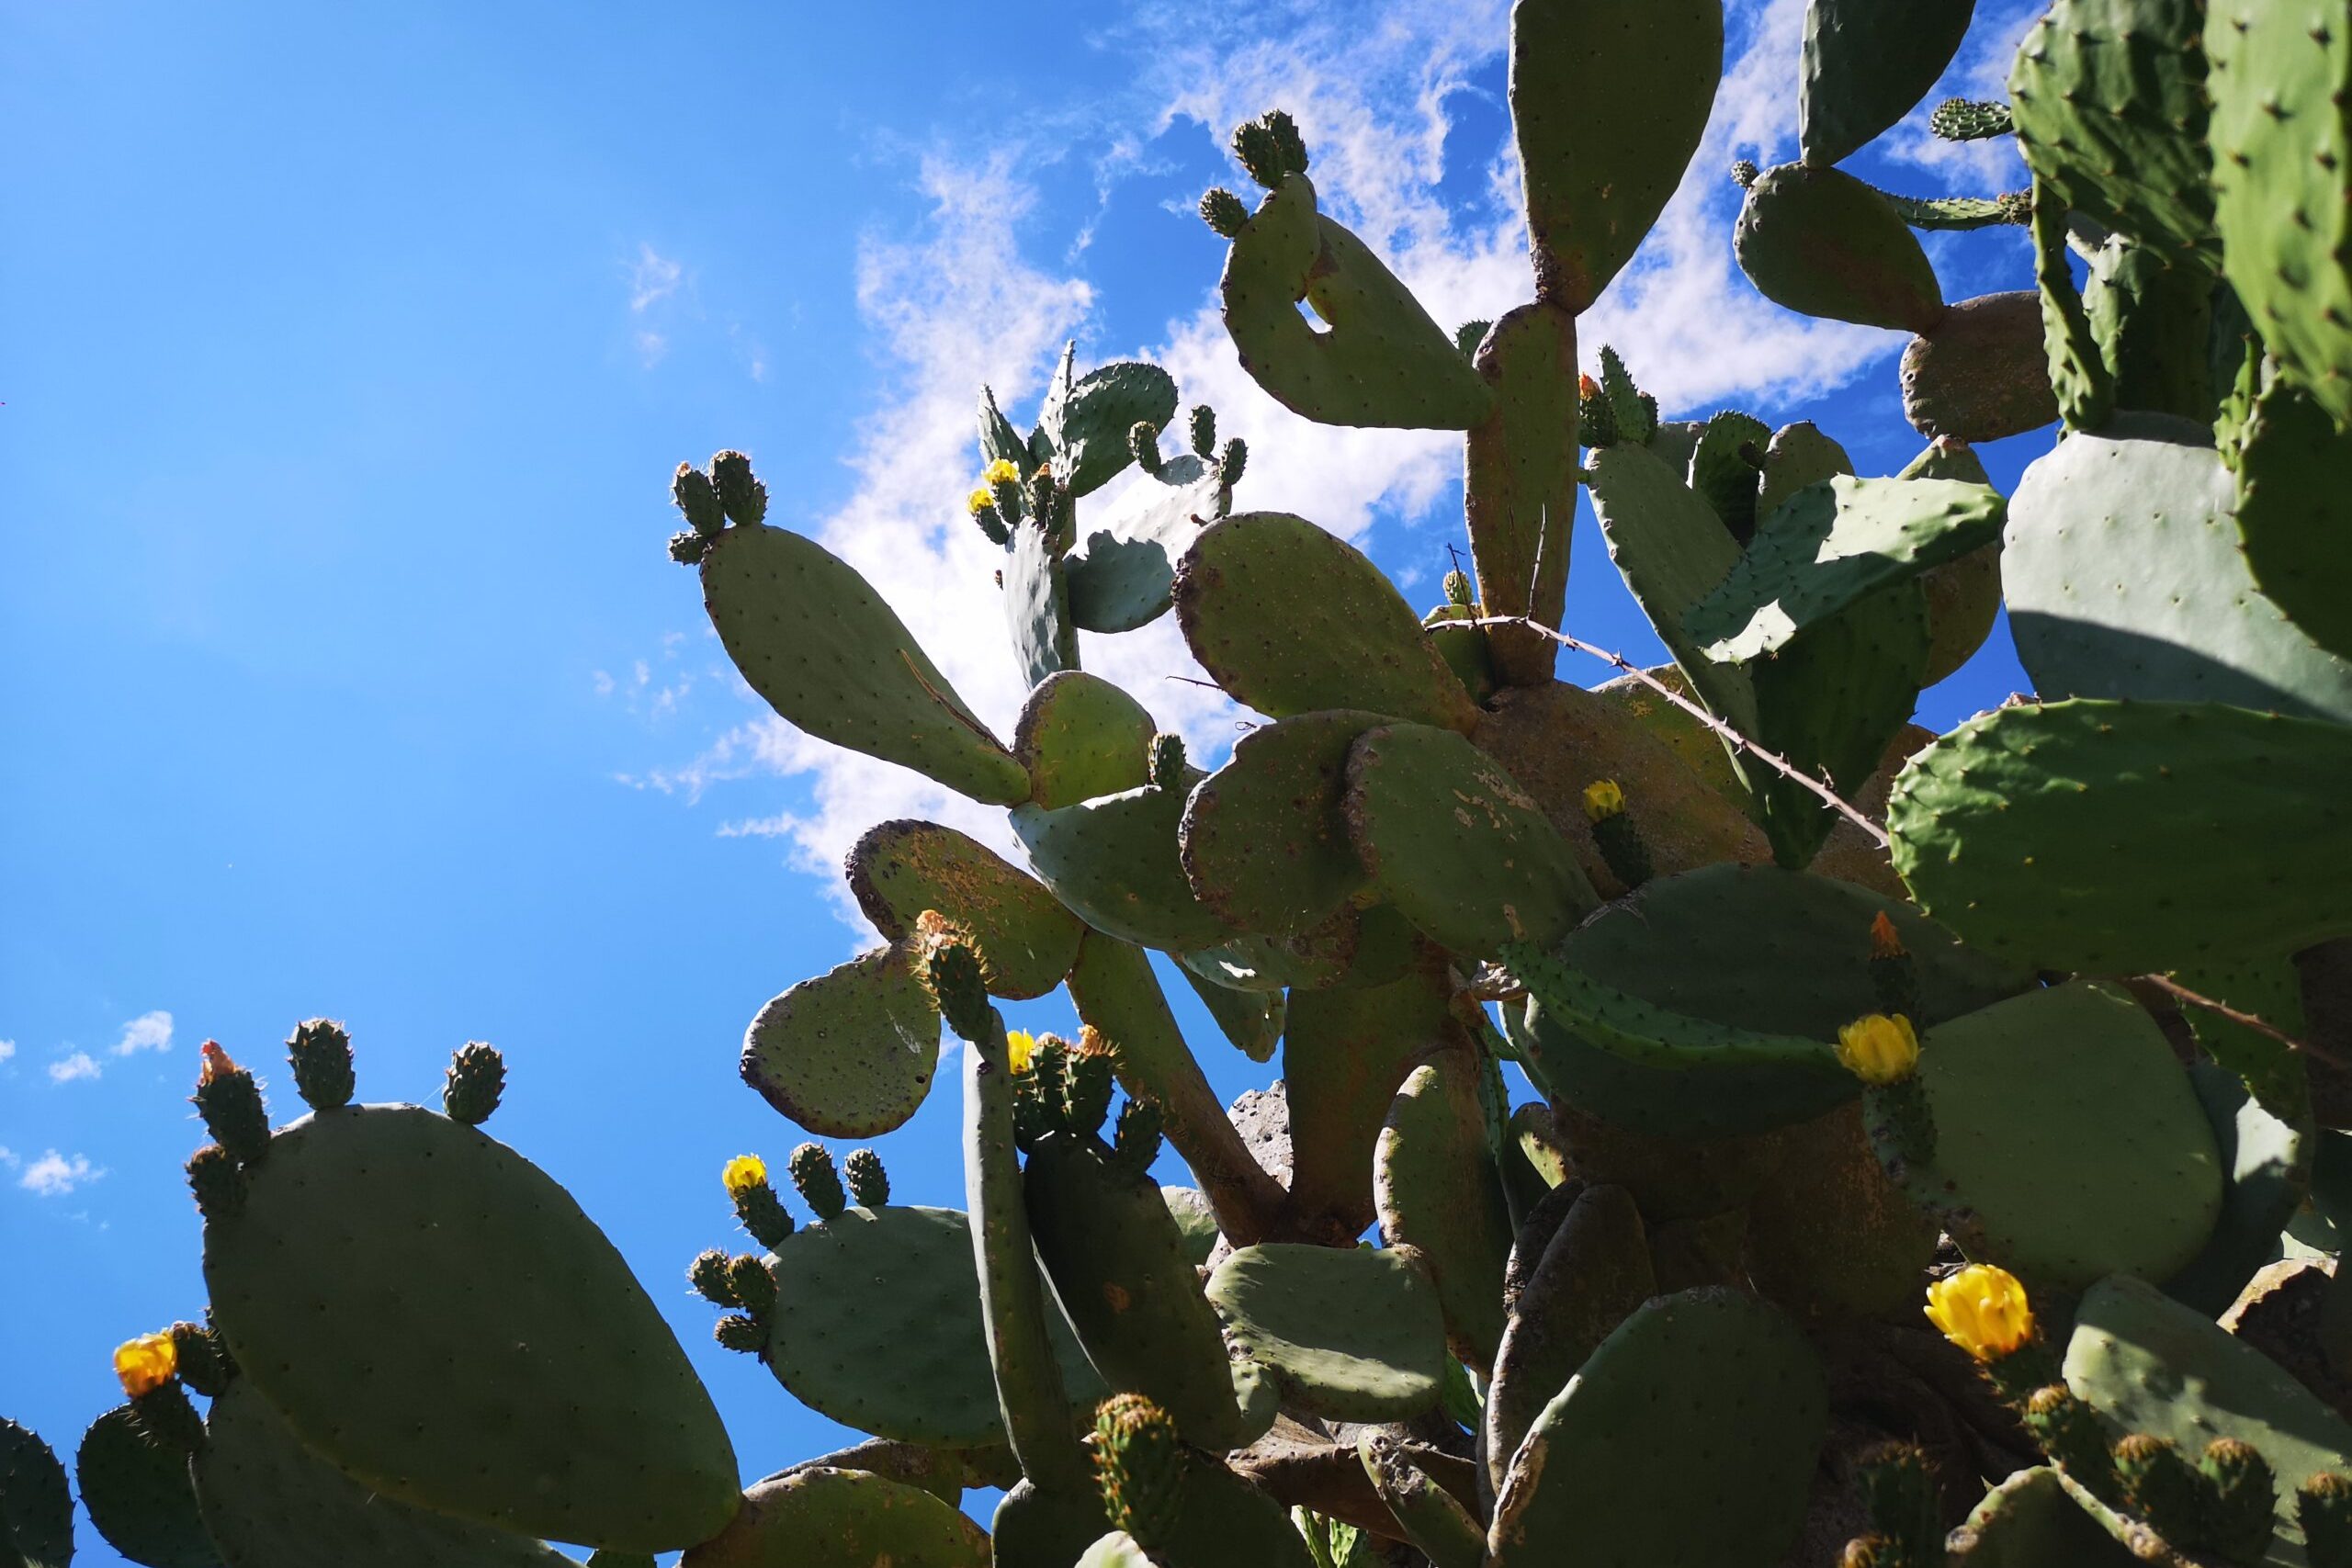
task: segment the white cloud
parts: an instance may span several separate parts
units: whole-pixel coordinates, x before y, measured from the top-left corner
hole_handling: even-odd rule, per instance
[[[6,1063],[17,1054],[17,1045],[15,1040],[0,1039],[0,1063]]]
[[[650,244],[640,243],[639,258],[630,265],[630,310],[640,315],[651,306],[669,297],[676,291],[683,277],[683,266],[678,261],[660,256]]]
[[[93,1166],[86,1156],[79,1154],[65,1157],[52,1147],[25,1167],[18,1182],[19,1187],[44,1198],[69,1194],[78,1187],[99,1179],[107,1173],[104,1169]]]
[[[60,1084],[83,1079],[96,1079],[103,1071],[101,1064],[86,1052],[76,1051],[50,1064],[47,1070],[51,1080]]]
[[[21,1164],[20,1156],[6,1145],[0,1145],[0,1168],[13,1169]]]
[[[127,1023],[120,1039],[113,1048],[112,1054],[119,1056],[129,1055],[142,1050],[164,1051],[173,1043],[174,1016],[167,1010],[156,1010],[145,1013]]]

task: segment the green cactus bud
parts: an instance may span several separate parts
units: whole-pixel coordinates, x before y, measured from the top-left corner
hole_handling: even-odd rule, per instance
[[[728,1266],[729,1285],[739,1305],[751,1315],[763,1322],[772,1318],[776,1301],[776,1285],[764,1259],[758,1255],[743,1254],[730,1259]]]
[[[729,1314],[719,1318],[714,1325],[714,1337],[723,1348],[741,1353],[758,1355],[765,1349],[768,1331],[757,1319],[743,1314]]]
[[[1944,140],[1962,141],[1987,139],[2008,133],[2013,130],[2011,112],[2007,103],[1966,100],[1955,97],[1942,101],[1931,112],[1928,127],[1934,135]]]
[[[1148,775],[1154,786],[1163,789],[1177,789],[1182,787],[1186,765],[1185,747],[1182,736],[1171,732],[1160,732],[1154,735],[1148,748]]]
[[[1917,959],[1908,952],[1890,918],[1883,910],[1874,914],[1871,922],[1869,970],[1881,1013],[1910,1019],[1923,1018]]]
[[[2211,1495],[2211,1545],[2224,1557],[2238,1563],[2258,1562],[2272,1535],[2277,1496],[2277,1479],[2268,1462],[2254,1447],[2241,1440],[2222,1436],[2208,1444],[2199,1467]]]
[[[1655,400],[1639,391],[1622,358],[1610,344],[1603,344],[1600,352],[1601,389],[1610,405],[1616,439],[1634,446],[1645,445],[1657,432],[1657,409]]]
[[[2105,1432],[2095,1411],[2061,1382],[2034,1390],[2020,1407],[2021,1421],[2045,1456],[2087,1490],[2105,1501],[2117,1502],[2120,1495]]]
[[[1269,112],[1262,118],[1274,140],[1277,154],[1287,172],[1304,174],[1309,166],[1309,157],[1301,134],[1292,116],[1280,108]]]
[[[1238,237],[1249,220],[1249,210],[1239,197],[1223,187],[1214,187],[1204,194],[1199,204],[1200,214],[1208,226],[1221,237],[1230,240]]]
[[[2297,1519],[2306,1538],[2306,1553],[2312,1568],[2352,1568],[2352,1476],[2340,1472],[2322,1472],[2306,1480],[2297,1492]]]
[[[216,1331],[204,1325],[185,1321],[174,1323],[169,1332],[175,1346],[176,1371],[181,1381],[197,1393],[212,1398],[224,1391],[234,1369],[224,1341]]]
[[[2211,1500],[2206,1482],[2172,1440],[2145,1433],[2132,1433],[2118,1441],[2112,1450],[2117,1475],[2127,1506],[2174,1546],[2192,1553],[2208,1548]]]
[[[1130,452],[1136,465],[1147,474],[1155,478],[1163,477],[1164,464],[1159,443],[1159,429],[1148,421],[1137,421],[1129,429]]]
[[[726,518],[741,525],[756,525],[763,521],[768,499],[763,484],[754,477],[749,457],[741,452],[730,450],[715,454],[710,466],[710,475]]]
[[[1282,109],[1272,109],[1236,129],[1233,137],[1233,149],[1237,159],[1254,181],[1271,190],[1291,173],[1304,174],[1310,164],[1304,141],[1292,117]]]
[[[997,1026],[993,1009],[989,1003],[980,963],[967,931],[943,920],[939,933],[927,938],[918,973],[937,1010],[958,1037],[975,1045],[993,1045]]]
[[[1044,1085],[1038,1074],[1032,1070],[1016,1076],[1013,1106],[1013,1134],[1016,1147],[1024,1152],[1034,1149],[1042,1139],[1054,1131],[1058,1118],[1058,1111],[1047,1104]]]
[[[1744,190],[1753,185],[1759,175],[1760,171],[1754,162],[1745,159],[1736,161],[1731,166],[1730,175],[1736,185]]]
[[[846,1156],[843,1167],[853,1201],[858,1206],[872,1210],[887,1206],[889,1200],[889,1184],[882,1161],[872,1148],[861,1148],[853,1151]]]
[[[1216,421],[1214,408],[1206,403],[1195,404],[1189,412],[1187,434],[1190,446],[1194,455],[1205,460],[1215,453],[1216,439]]]
[[[1074,1134],[1093,1134],[1099,1130],[1107,1112],[1114,1084],[1113,1060],[1108,1052],[1098,1048],[1091,1049],[1082,1046],[1067,1056],[1065,1085],[1065,1126]]]
[[[1475,358],[1476,350],[1492,326],[1491,321],[1480,319],[1464,322],[1455,329],[1453,342],[1465,357]]]
[[[206,1434],[203,1420],[194,1407],[179,1380],[174,1379],[133,1396],[128,1401],[133,1424],[151,1445],[173,1453],[193,1455],[204,1446]]]
[[[773,1252],[795,1233],[795,1224],[773,1188],[764,1179],[729,1191],[738,1222],[747,1234]]]
[[[1246,444],[1239,436],[1227,439],[1217,457],[1218,482],[1223,489],[1228,491],[1238,484],[1245,470],[1248,453]]]
[[[1620,437],[1613,405],[1600,383],[1589,375],[1579,376],[1578,432],[1580,445],[1591,448],[1604,448],[1616,445]]]
[[[1860,1458],[1857,1483],[1875,1536],[1885,1540],[1894,1555],[1882,1549],[1879,1560],[1890,1567],[1939,1563],[1944,1538],[1938,1489],[1927,1455],[1914,1443],[1890,1442],[1870,1451]]]
[[[1121,1168],[1136,1175],[1146,1175],[1159,1154],[1163,1134],[1163,1118],[1159,1104],[1153,1100],[1131,1098],[1123,1104],[1115,1123],[1114,1140],[1114,1163]]]
[[[1469,575],[1456,568],[1447,572],[1442,581],[1442,591],[1447,604],[1466,608],[1473,606],[1475,600],[1474,589]]]
[[[691,530],[683,530],[670,536],[667,547],[669,558],[675,563],[697,567],[707,553],[709,542],[707,538]]]
[[[208,1221],[232,1218],[242,1212],[247,1193],[247,1179],[237,1161],[221,1145],[210,1145],[198,1150],[186,1165],[187,1178],[202,1217]]]
[[[847,1204],[832,1157],[828,1151],[816,1143],[807,1142],[796,1147],[787,1157],[787,1169],[795,1188],[821,1222],[836,1218]]]
[[[335,1109],[348,1104],[355,1090],[352,1050],[347,1033],[341,1024],[325,1019],[314,1019],[300,1023],[288,1042],[289,1062],[300,1097],[314,1110]]]
[[[252,1073],[239,1066],[215,1041],[206,1041],[200,1048],[199,1081],[193,1100],[209,1133],[242,1166],[253,1166],[266,1156],[270,1133],[266,1103]]]
[[[680,463],[673,476],[673,501],[696,536],[714,536],[723,531],[725,525],[724,512],[717,488],[707,474],[686,463]]]
[[[741,1305],[730,1279],[731,1259],[723,1250],[709,1247],[696,1256],[690,1264],[687,1274],[690,1285],[700,1297],[714,1306],[733,1307]]]
[[[445,1111],[451,1121],[477,1127],[497,1111],[506,1077],[502,1054],[487,1043],[470,1042],[455,1052],[446,1076],[443,1098]]]
[[[1163,1408],[1139,1393],[1123,1393],[1102,1402],[1096,1414],[1094,1462],[1107,1516],[1113,1527],[1125,1531],[1148,1553],[1164,1550],[1181,1517],[1186,1455],[1174,1421]]]

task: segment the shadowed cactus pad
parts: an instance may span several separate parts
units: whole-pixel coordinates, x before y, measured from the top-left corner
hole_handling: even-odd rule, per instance
[[[905,1563],[910,1568],[988,1568],[989,1554],[986,1532],[957,1510],[919,1487],[868,1472],[826,1465],[797,1470],[758,1483],[744,1494],[741,1511],[724,1533],[685,1553],[680,1568],[876,1568],[876,1564]]]
[[[1268,1243],[1236,1251],[1210,1276],[1205,1292],[1240,1350],[1272,1371],[1290,1407],[1337,1421],[1405,1420],[1436,1404],[1444,1360],[1444,1324],[1434,1288],[1415,1260],[1395,1252]]]
[[[82,1502],[101,1536],[120,1554],[148,1568],[220,1568],[222,1560],[201,1518],[187,1457],[154,1446],[140,1432],[130,1406],[120,1406],[99,1417],[84,1436],[75,1459],[75,1480]]]

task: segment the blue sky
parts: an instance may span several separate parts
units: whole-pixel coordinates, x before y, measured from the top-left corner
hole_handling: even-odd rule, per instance
[[[962,519],[974,388],[987,378],[1024,419],[1061,340],[1089,361],[1148,353],[1252,446],[1242,504],[1294,509],[1354,538],[1424,600],[1460,535],[1458,437],[1309,427],[1272,407],[1241,376],[1210,308],[1222,246],[1192,214],[1233,120],[1279,102],[1299,114],[1324,192],[1447,323],[1505,310],[1524,293],[1495,0],[1408,0],[1353,8],[1211,2],[1116,15],[1099,6],[842,7],[512,4],[233,7],[0,0],[0,1407],[67,1450],[112,1396],[111,1346],[202,1306],[197,1226],[178,1168],[200,1138],[184,1100],[204,1037],[283,1079],[279,1040],[311,1014],[349,1021],[367,1099],[431,1099],[451,1047],[484,1038],[506,1049],[512,1087],[492,1130],[555,1172],[609,1230],[695,1351],[753,1476],[838,1440],[750,1361],[718,1351],[681,1272],[696,1249],[731,1240],[718,1167],[747,1147],[779,1156],[800,1138],[735,1079],[741,1030],[764,998],[863,944],[831,867],[861,829],[887,816],[935,815],[1004,843],[1001,819],[783,730],[726,671],[689,574],[663,559],[668,470],[727,445],[752,452],[781,522],[814,535],[874,575],[969,699],[1007,725],[1020,697],[978,536]],[[1918,446],[1894,406],[1894,335],[1788,317],[1749,293],[1729,260],[1730,157],[1791,155],[1798,3],[1734,3],[1732,67],[1706,152],[1649,249],[1587,321],[1678,414],[1736,405],[1823,423],[1869,472],[1893,472]],[[1234,731],[1165,623],[1086,653],[1213,754]],[[1859,162],[1889,186],[1989,192],[2018,183],[1997,152],[1939,149],[1906,126]],[[944,1096],[881,1145],[901,1201],[961,1203]],[[1587,522],[1577,545],[1569,623],[1581,636],[1656,656]],[[1933,247],[1951,298],[2030,283],[2019,237],[1940,237]],[[2004,633],[1920,710],[1940,728],[2023,685]],[[2024,13],[1988,4],[1951,85],[1989,85]],[[1192,1014],[1197,1047],[1229,1093],[1267,1078]],[[2004,483],[2048,441],[2038,434],[1985,452]],[[1020,1010],[1046,1026],[1069,1016],[1057,998]]]

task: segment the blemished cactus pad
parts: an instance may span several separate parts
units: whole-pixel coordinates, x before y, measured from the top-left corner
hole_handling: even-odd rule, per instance
[[[936,1077],[940,1015],[912,968],[909,949],[877,949],[784,991],[763,1008],[747,1029],[738,1066],[741,1077],[776,1110],[808,1133],[835,1137],[872,1137],[902,1124],[925,1100]]]
[[[1384,985],[1293,993],[1283,1044],[1285,1098],[1290,1121],[1291,1211],[1296,1221],[1341,1237],[1359,1235],[1377,1216],[1365,1177],[1396,1091],[1418,1060],[1455,1037],[1460,1027],[1452,1016],[1443,955],[1424,942],[1403,976]]]
[[[780,1382],[804,1404],[822,1415],[876,1436],[945,1448],[974,1449],[1004,1442],[1005,1436],[989,1361],[969,1224],[960,1210],[892,1205],[878,1210],[849,1209],[824,1223],[797,1229],[774,1253],[776,1304],[763,1357]],[[1089,1408],[1108,1393],[1058,1309],[1046,1317],[1068,1394],[1075,1408]]]
[[[1508,94],[1521,157],[1536,296],[1578,313],[1593,303],[1633,255],[1677,188],[1704,131],[1723,69],[1724,29],[1721,7],[1712,0],[1519,0],[1512,9]]]
[[[2352,773],[2352,728],[2209,704],[2076,701],[2003,708],[1967,721],[1917,755],[1897,780],[1888,814],[1895,866],[1922,908],[1989,953],[2043,968],[2130,975],[2250,954],[2288,953],[2352,930],[2352,912],[2342,897],[2340,867],[2352,863],[2352,818],[2342,809],[2341,781]],[[2199,852],[2178,854],[2184,835]]]
[[[356,1480],[311,1450],[250,1379],[240,1377],[211,1404],[206,1445],[189,1464],[203,1524],[230,1568],[314,1568],[323,1561],[360,1568],[567,1568],[572,1560],[537,1540],[400,1501]],[[560,1423],[545,1430],[544,1441],[560,1448],[566,1436]],[[733,1511],[731,1503],[712,1520],[714,1533]]]
[[[1290,1244],[1263,1244],[1233,1252],[1208,1279],[1204,1292],[1239,1350],[1274,1373],[1287,1407],[1339,1422],[1379,1422],[1409,1419],[1436,1404],[1445,1356],[1445,1327],[1435,1291],[1424,1269],[1400,1252]]]
[[[1060,901],[1093,929],[1142,945],[1181,952],[1212,946],[1233,934],[1229,927],[1196,897],[1181,862],[1179,838],[1187,791],[1147,785],[1049,810],[1025,805],[1012,812],[1012,826],[1038,875]]]
[[[127,1404],[103,1414],[85,1433],[75,1457],[74,1476],[81,1500],[97,1531],[119,1553],[145,1568],[220,1568],[222,1560],[201,1518],[187,1457],[153,1443],[140,1431]]]
[[[1806,10],[1798,93],[1799,140],[1806,163],[1822,165],[1838,164],[1902,119],[1934,85],[1960,47],[1974,11],[1974,0],[1907,0],[1900,5],[1879,0],[1811,0]]]
[[[1452,1351],[1464,1364],[1481,1371],[1491,1370],[1506,1321],[1498,1292],[1513,1238],[1497,1163],[1485,1144],[1485,1118],[1474,1066],[1465,1050],[1442,1051],[1408,1075],[1395,1100],[1376,1145],[1373,1183],[1383,1240],[1389,1247],[1418,1247],[1434,1278]]]
[[[2036,1289],[2071,1293],[2119,1270],[2163,1280],[2199,1253],[2221,1213],[2225,1175],[2211,1126],[2187,1077],[2154,1021],[2120,987],[2078,981],[2022,995],[1927,1031],[1918,1068],[1936,1130],[1935,1157],[1899,1175],[1916,1202],[1937,1214],[1972,1258],[2001,1264]]]
[[[987,1532],[955,1507],[916,1486],[867,1471],[816,1465],[756,1483],[743,1495],[741,1509],[723,1533],[686,1552],[680,1568],[873,1568],[876,1564],[906,1563],[911,1568],[989,1568],[989,1551]]]
[[[1823,1370],[1815,1351],[1780,1309],[1734,1291],[1704,1288],[1661,1298],[1640,1307],[1593,1350],[1580,1375],[1551,1401],[1515,1454],[1488,1532],[1492,1568],[1534,1568],[1573,1551],[1590,1563],[1647,1568],[1770,1568],[1796,1537],[1827,1415]]]
[[[1735,234],[1735,255],[1752,285],[1770,301],[1803,314],[1925,335],[1935,328],[1947,309],[1935,273],[1917,236],[1878,192],[1838,169],[1793,163],[1765,171],[1748,186]]]
[[[1319,423],[1465,430],[1486,415],[1492,400],[1488,389],[1442,328],[1363,242],[1317,210],[1316,188],[1304,174],[1292,174],[1272,191],[1232,243],[1221,283],[1224,320],[1246,371],[1279,403]],[[1327,325],[1323,331],[1308,324],[1297,308],[1304,299]]]
[[[2009,505],[2002,571],[2019,658],[2045,701],[2070,696],[2203,701],[2352,722],[2352,661],[2324,650],[2260,592],[2238,545],[2233,478],[2199,426],[2143,414],[2098,433],[2078,433],[2029,467]]]
[[[1464,495],[1480,607],[1487,615],[1526,615],[1543,628],[1558,626],[1564,608],[1577,500],[1578,374],[1574,315],[1557,304],[1539,302],[1519,307],[1498,319],[1477,347],[1473,363],[1495,392],[1492,412],[1466,434]],[[1512,684],[1544,683],[1551,680],[1558,645],[1534,629],[1497,626],[1487,632],[1457,627],[1455,634],[1478,639],[1464,647],[1486,652],[1503,679]]]
[[[1348,839],[1342,810],[1348,754],[1358,736],[1384,722],[1383,716],[1359,708],[1302,713],[1248,731],[1238,739],[1227,762],[1194,788],[1185,807],[1182,833],[1182,866],[1195,894],[1231,925],[1243,931],[1279,936],[1296,935],[1327,919],[1371,880]]]
[[[1027,774],[957,695],[897,615],[859,573],[812,540],[783,529],[751,524],[731,528],[712,544],[701,565],[706,607],[728,653],[752,686],[784,717],[811,735],[909,768],[981,802],[1009,806],[1030,795]]]
[[[1158,727],[1149,712],[1117,685],[1083,671],[1067,671],[1050,676],[1032,689],[1017,723],[1013,751],[1032,780],[1031,803],[1046,811],[1137,787],[1148,782],[1148,748]]]
[[[1044,886],[974,839],[951,828],[919,820],[895,819],[867,829],[847,856],[846,878],[861,912],[893,943],[904,940],[924,911],[935,911],[967,931],[979,949],[992,994],[1014,1000],[1040,997],[1056,988],[1074,960],[1083,928]]]
[[[51,1449],[40,1437],[12,1420],[0,1417],[0,1544],[29,1568],[65,1568],[74,1553],[73,1501],[63,1467]]]
[[[1992,1488],[1948,1539],[1950,1568],[2035,1568],[2061,1563],[2086,1568],[2132,1568],[2140,1561],[2070,1496],[2055,1468],[2045,1465],[2017,1472]]]
[[[2084,1294],[2064,1357],[2067,1385],[2102,1415],[2114,1431],[2147,1432],[2174,1439],[2194,1453],[2218,1436],[2251,1443],[2272,1466],[2278,1483],[2278,1540],[2300,1546],[2303,1534],[2294,1517],[2295,1492],[2305,1480],[2321,1470],[2342,1470],[2352,1454],[2352,1426],[2256,1348],[2138,1279],[2118,1276],[2101,1281]]]
[[[277,1133],[240,1213],[207,1223],[204,1266],[214,1311],[242,1371],[308,1445],[368,1487],[390,1497],[532,1536],[657,1551],[695,1543],[722,1528],[736,1506],[735,1454],[709,1397],[661,1315],[611,1243],[554,1179],[502,1143],[416,1107],[383,1104],[315,1113]],[[340,1356],[333,1347],[356,1341],[368,1346],[364,1358]],[[542,1446],[517,1447],[514,1433],[542,1433]]]
[[[1477,709],[1422,632],[1419,617],[1377,567],[1354,547],[1303,518],[1281,513],[1244,513],[1223,519],[1203,534],[1180,564],[1175,593],[1177,613],[1188,645],[1204,668],[1238,701],[1273,718],[1332,708],[1358,708],[1465,731],[1476,722]]]
[[[1951,304],[1929,333],[1916,337],[1905,351],[1899,369],[1905,415],[1917,432],[1930,439],[1946,438],[1971,443],[1990,442],[2038,429],[2055,421],[2060,413],[2047,371],[2040,299],[2035,290],[2015,290],[1976,297]]]

